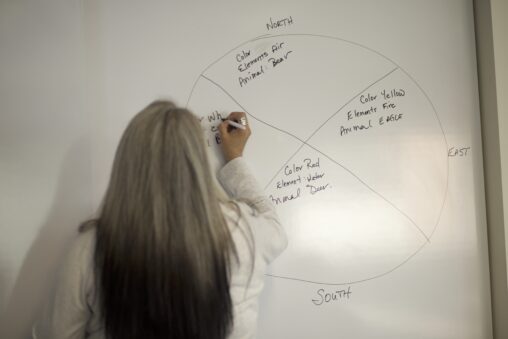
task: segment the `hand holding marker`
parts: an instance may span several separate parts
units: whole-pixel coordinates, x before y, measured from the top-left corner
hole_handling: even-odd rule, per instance
[[[245,117],[241,117],[243,118],[240,118],[239,122],[235,121],[236,120],[224,119],[220,119],[224,122],[225,120],[230,126],[244,130],[246,129],[247,122]]]
[[[221,146],[226,161],[229,161],[235,158],[243,155],[243,151],[251,132],[250,128],[248,124],[246,114],[243,112],[232,112],[226,119],[222,119],[222,123],[218,126],[222,141]]]

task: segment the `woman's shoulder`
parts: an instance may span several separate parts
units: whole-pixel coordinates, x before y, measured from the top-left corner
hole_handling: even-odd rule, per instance
[[[93,260],[93,254],[95,249],[96,233],[95,227],[88,227],[84,228],[80,227],[80,229],[72,240],[70,247],[68,251],[66,260],[67,266],[70,266],[77,270],[82,271],[80,273],[89,272],[89,268],[92,264]]]

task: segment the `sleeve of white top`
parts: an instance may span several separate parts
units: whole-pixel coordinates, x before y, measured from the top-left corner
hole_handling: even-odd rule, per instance
[[[41,316],[35,324],[32,331],[33,338],[40,339],[64,339],[78,339],[85,338],[86,325],[91,315],[89,307],[87,303],[87,294],[90,289],[89,283],[90,257],[90,234],[80,234],[73,244],[57,277],[57,283],[53,295],[45,306]]]
[[[225,189],[233,199],[245,202],[255,211],[254,215],[248,217],[249,223],[257,244],[262,243],[263,255],[267,262],[273,261],[287,246],[287,237],[284,229],[280,223],[277,213],[272,203],[266,196],[257,181],[251,173],[245,161],[239,157],[228,162],[225,166],[221,168],[218,174],[218,178]]]

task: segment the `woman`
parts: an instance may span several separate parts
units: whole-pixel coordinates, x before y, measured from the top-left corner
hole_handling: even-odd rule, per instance
[[[218,178],[231,198],[226,197],[215,185],[209,165],[201,126],[198,119],[188,111],[166,101],[155,101],[133,118],[123,135],[116,153],[109,185],[98,218],[84,224],[62,270],[54,296],[34,329],[34,338],[110,338],[114,339],[143,338],[255,338],[258,298],[262,288],[265,267],[286,247],[287,241],[273,207],[257,185],[242,159],[243,150],[251,132],[244,113],[234,112],[227,119],[244,122],[245,129],[231,128],[226,120],[219,127],[226,164],[219,172]]]

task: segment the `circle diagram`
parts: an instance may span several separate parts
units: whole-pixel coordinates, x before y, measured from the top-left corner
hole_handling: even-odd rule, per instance
[[[387,57],[362,45],[333,37],[305,34],[267,35],[250,40],[234,48],[209,65],[198,77],[190,94],[187,106],[201,117],[215,168],[221,165],[217,124],[231,111],[247,111],[253,133],[244,156],[275,207],[288,234],[289,247],[270,267],[268,275],[277,278],[332,285],[350,284],[380,277],[401,266],[429,243],[441,216],[448,184],[448,160],[446,139],[435,109],[425,92],[409,74]]]

